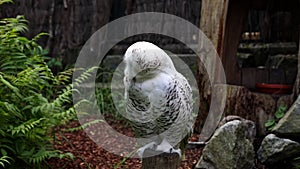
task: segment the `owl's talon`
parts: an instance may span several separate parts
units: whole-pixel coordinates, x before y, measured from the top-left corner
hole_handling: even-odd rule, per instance
[[[137,150],[137,153],[140,158],[142,158],[145,150],[148,149],[156,150],[155,149],[155,148],[157,144],[154,142],[150,142],[152,143],[149,143],[145,145]]]
[[[182,154],[180,149],[176,149],[172,148],[171,151],[171,153],[176,153],[180,156],[178,157],[181,158]]]
[[[164,139],[161,143],[161,144],[158,145],[156,149],[156,151],[159,151],[167,153],[177,153],[181,159],[181,150],[179,149],[174,149],[167,140]]]

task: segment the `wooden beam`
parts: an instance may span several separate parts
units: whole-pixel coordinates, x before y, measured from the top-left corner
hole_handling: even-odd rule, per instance
[[[224,41],[221,54],[220,56],[222,60],[223,65],[226,75],[226,80],[228,84],[241,85],[242,81],[241,76],[241,71],[238,65],[237,59],[238,59],[236,55],[241,36],[243,30],[243,26],[249,10],[249,8],[245,2],[237,0],[231,0],[229,4],[226,22],[225,30]]]

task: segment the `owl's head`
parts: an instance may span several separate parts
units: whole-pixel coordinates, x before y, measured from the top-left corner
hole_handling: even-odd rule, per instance
[[[124,61],[126,65],[125,72],[124,70],[125,75],[129,78],[133,78],[139,76],[147,77],[148,76],[155,76],[155,74],[163,72],[174,72],[175,68],[172,61],[165,51],[164,51],[157,46],[149,42],[141,41],[143,42],[137,42],[131,45],[127,50],[124,57]]]

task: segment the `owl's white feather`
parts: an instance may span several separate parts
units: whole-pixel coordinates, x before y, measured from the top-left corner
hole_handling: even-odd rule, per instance
[[[127,115],[130,119],[134,119],[132,122],[139,135],[137,136],[145,138],[148,145],[144,145],[140,150],[141,155],[146,148],[151,148],[158,151],[171,152],[176,152],[180,154],[180,150],[170,149],[170,147],[178,147],[178,140],[186,139],[186,135],[192,132],[193,124],[192,107],[192,91],[188,82],[184,76],[177,72],[171,59],[164,51],[152,43],[146,42],[137,42],[130,46],[125,53],[124,60],[126,66],[124,72],[125,75],[124,79],[126,106]]]

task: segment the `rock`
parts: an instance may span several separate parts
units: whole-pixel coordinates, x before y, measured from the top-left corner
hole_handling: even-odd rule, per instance
[[[237,116],[233,115],[229,115],[229,116],[224,117],[219,124],[218,127],[220,127],[231,121],[237,120],[242,121],[244,126],[246,127],[247,137],[252,143],[256,136],[256,125],[253,121],[244,119],[244,118]]]
[[[244,121],[242,120],[246,120],[241,117],[233,115],[229,115],[229,116],[224,117],[219,124],[218,127],[220,127],[231,121],[237,120]]]
[[[276,136],[273,134],[268,134],[264,139],[257,153],[258,158],[262,163],[269,164],[273,164],[278,162],[292,157],[300,153],[300,144],[294,141],[287,139],[280,138]]]
[[[248,122],[246,123],[242,121],[238,120],[233,120],[218,128],[208,143],[205,147],[201,158],[196,166],[196,169],[199,169],[203,168],[207,169],[239,169],[241,168],[246,169],[250,169],[254,167],[254,157],[255,155],[253,146],[250,140],[248,139],[249,135],[248,127]]]
[[[295,102],[286,113],[285,115],[278,123],[274,128],[273,130],[277,135],[284,136],[299,137],[300,131],[300,95]]]

